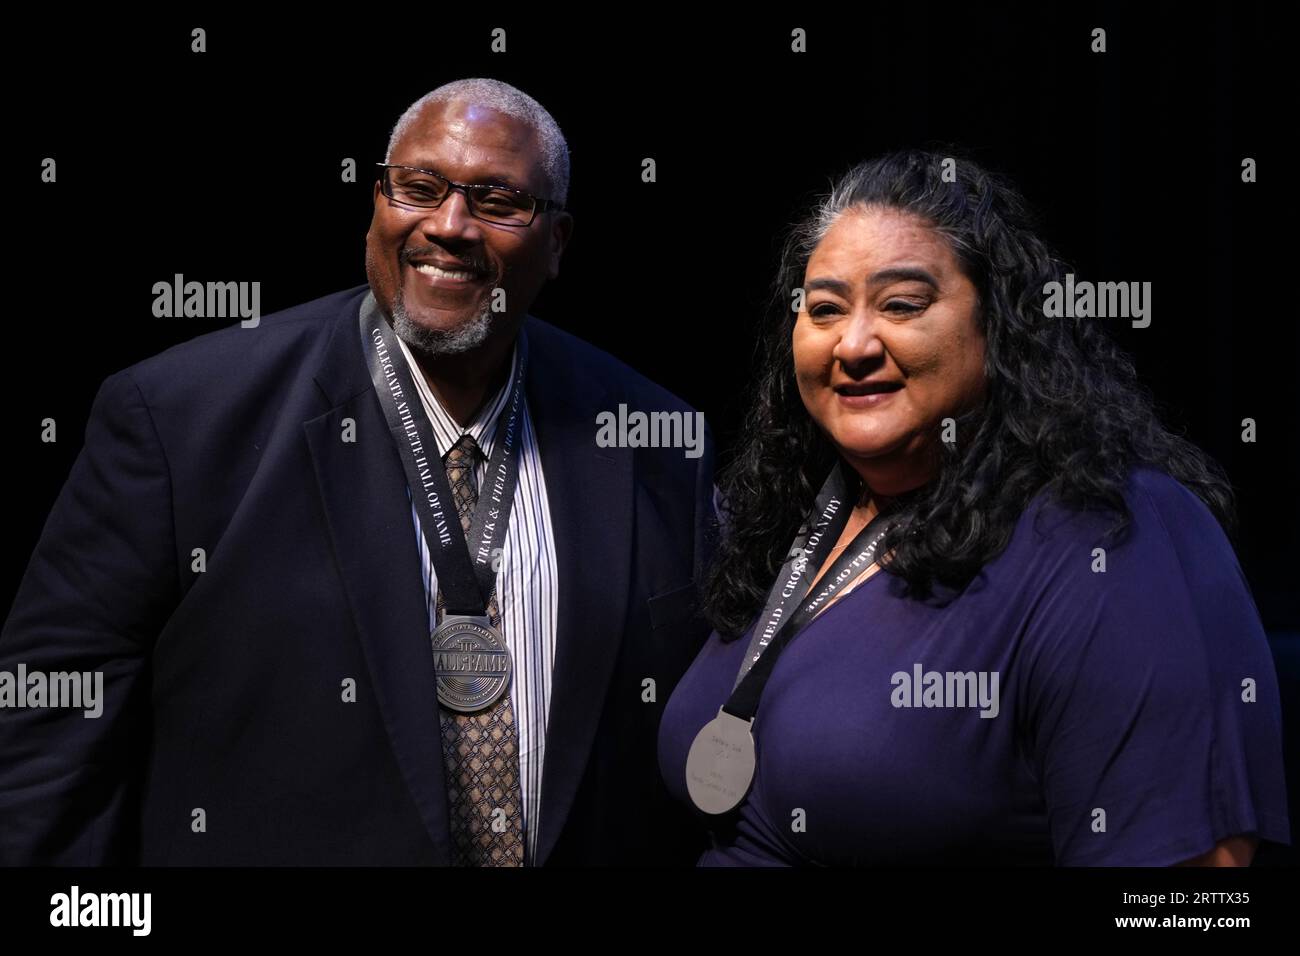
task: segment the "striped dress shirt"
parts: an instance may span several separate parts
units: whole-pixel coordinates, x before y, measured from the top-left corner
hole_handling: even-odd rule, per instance
[[[514,665],[510,689],[518,733],[526,866],[535,860],[548,708],[550,699],[557,621],[557,563],[546,488],[535,433],[525,397],[519,458],[520,472],[502,552],[496,587],[502,632]],[[464,433],[472,436],[483,452],[475,469],[475,482],[480,491],[495,442],[496,426],[509,398],[508,385],[513,378],[519,358],[517,347],[512,353],[511,370],[499,392],[486,401],[474,418],[462,428],[433,394],[406,343],[398,339],[433,431],[441,459]],[[437,577],[413,500],[411,504],[425,589],[430,631],[436,626]]]

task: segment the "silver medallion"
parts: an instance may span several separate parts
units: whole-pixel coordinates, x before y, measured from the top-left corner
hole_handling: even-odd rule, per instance
[[[509,685],[512,671],[512,660],[502,634],[484,617],[447,615],[431,636],[437,680],[437,695],[440,703],[449,709],[463,713],[473,713],[491,706],[503,695]]]
[[[697,735],[687,756],[686,771],[688,792],[694,804],[703,812],[716,815],[728,812],[743,801],[753,780],[756,763],[755,743],[751,731],[752,720],[744,720],[720,709],[718,716],[705,725]]]

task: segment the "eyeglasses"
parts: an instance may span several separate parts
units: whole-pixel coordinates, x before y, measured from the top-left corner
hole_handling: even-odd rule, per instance
[[[430,170],[394,164],[375,163],[383,169],[381,189],[386,197],[401,204],[421,208],[438,208],[457,189],[465,194],[471,216],[489,223],[515,227],[530,226],[538,212],[563,209],[562,205],[556,201],[538,198],[526,192],[499,185],[456,183]]]

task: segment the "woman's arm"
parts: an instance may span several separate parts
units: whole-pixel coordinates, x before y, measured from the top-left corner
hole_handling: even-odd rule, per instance
[[[1222,840],[1210,851],[1203,855],[1181,862],[1177,866],[1249,866],[1259,842],[1255,836],[1234,836]]]

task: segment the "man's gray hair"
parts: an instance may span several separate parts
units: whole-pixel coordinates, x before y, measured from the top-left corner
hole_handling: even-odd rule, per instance
[[[541,164],[551,194],[545,197],[565,204],[569,185],[569,150],[562,132],[550,113],[529,95],[504,82],[488,78],[468,78],[447,83],[424,95],[405,111],[394,126],[389,142],[385,162],[390,162],[396,144],[413,124],[424,107],[432,103],[467,101],[490,108],[519,120],[535,131],[541,150]]]

